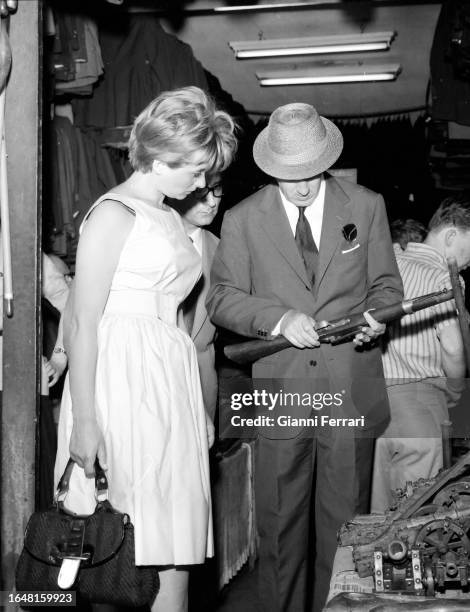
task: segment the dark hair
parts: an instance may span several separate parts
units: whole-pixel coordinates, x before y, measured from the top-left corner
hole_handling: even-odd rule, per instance
[[[399,243],[401,248],[404,250],[409,242],[422,242],[427,234],[426,229],[424,225],[417,220],[409,218],[410,219],[397,219],[390,224],[390,228],[392,240],[393,243]]]
[[[470,196],[463,194],[451,196],[444,199],[432,217],[427,228],[430,232],[448,226],[453,226],[465,231],[470,230]]]

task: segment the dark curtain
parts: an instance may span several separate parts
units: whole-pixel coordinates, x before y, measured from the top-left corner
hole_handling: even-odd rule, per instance
[[[434,189],[434,181],[428,165],[428,147],[426,143],[426,123],[424,117],[419,117],[413,124],[407,115],[382,117],[367,125],[366,121],[335,122],[344,135],[344,150],[335,167],[358,169],[358,183],[382,194],[386,203],[389,220],[404,217],[411,217],[424,222],[428,220],[435,208],[437,195]]]
[[[431,53],[431,84],[432,102],[431,111],[434,119],[452,121],[470,126],[470,6],[467,0],[448,0],[443,2],[439,18],[436,27]]]

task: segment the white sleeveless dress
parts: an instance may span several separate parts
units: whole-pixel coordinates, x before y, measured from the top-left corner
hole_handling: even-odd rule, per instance
[[[98,352],[95,397],[96,414],[106,445],[110,502],[118,510],[129,514],[135,528],[136,565],[180,565],[201,563],[213,553],[212,525],[206,424],[195,349],[190,337],[177,326],[177,309],[200,277],[201,259],[184,231],[181,219],[174,210],[151,207],[142,201],[109,192],[99,199],[89,211],[105,200],[118,200],[135,212],[135,223],[125,243],[113,278],[110,292],[98,330]],[[65,507],[77,513],[90,514],[94,508],[94,480],[85,478],[83,469],[74,466]],[[73,423],[67,375],[60,412],[55,479],[57,483],[69,458],[69,442]]]

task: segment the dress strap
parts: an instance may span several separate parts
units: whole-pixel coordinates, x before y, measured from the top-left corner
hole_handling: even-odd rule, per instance
[[[93,211],[104,201],[113,201],[119,204],[128,210],[132,214],[136,217],[136,212],[135,208],[123,201],[123,196],[116,194],[112,192],[108,192],[96,200],[87,212],[80,226],[79,232],[81,233],[84,225]]]

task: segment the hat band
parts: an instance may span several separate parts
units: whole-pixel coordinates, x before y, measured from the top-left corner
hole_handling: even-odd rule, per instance
[[[268,149],[269,153],[277,159],[289,165],[292,165],[296,163],[314,162],[323,154],[328,145],[328,141],[326,139],[322,144],[322,148],[313,148],[310,150],[305,150],[299,153],[291,154],[286,154],[280,153],[274,150],[270,147],[268,142]]]

